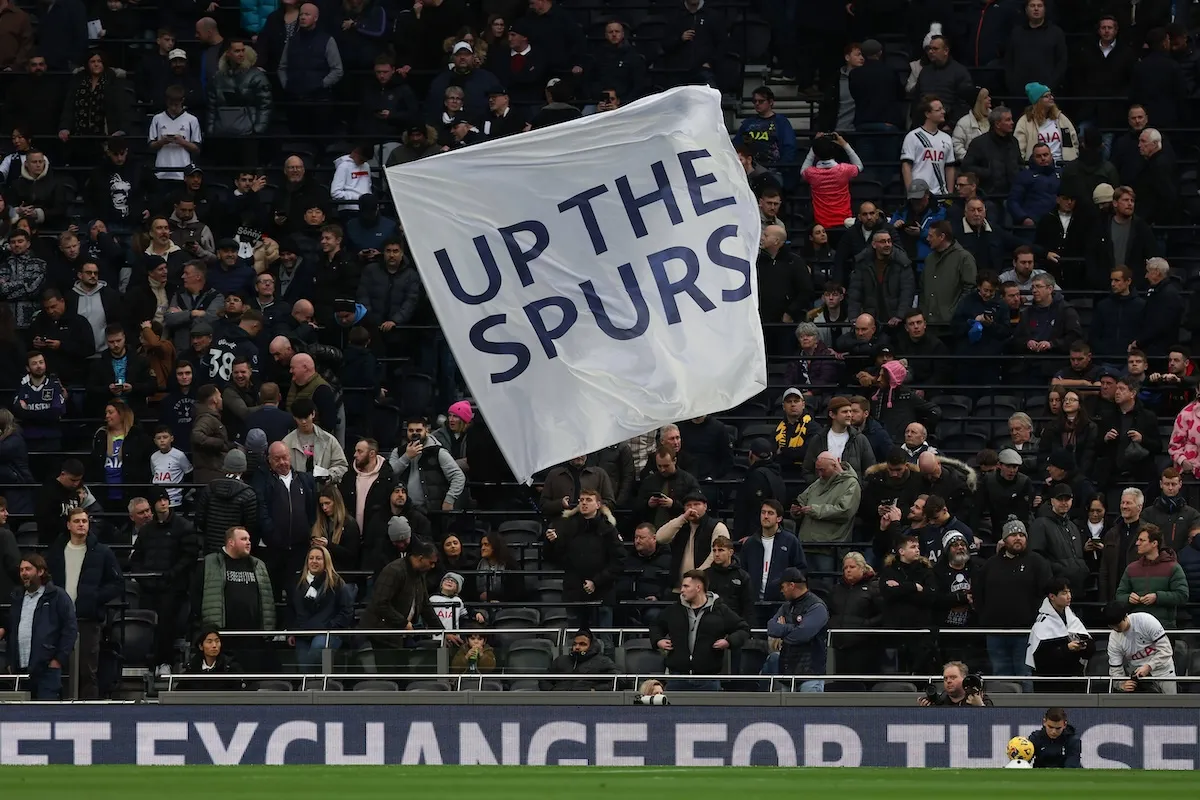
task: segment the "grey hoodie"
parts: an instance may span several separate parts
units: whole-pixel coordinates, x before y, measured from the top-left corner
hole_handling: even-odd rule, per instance
[[[77,313],[87,320],[92,329],[94,340],[96,344],[96,352],[101,352],[107,349],[105,328],[108,323],[101,299],[101,290],[107,286],[106,281],[99,281],[95,289],[89,294],[78,281],[72,287],[72,291],[79,296]]]
[[[707,591],[706,596],[706,602],[698,608],[692,608],[680,595],[680,602],[684,607],[688,622],[688,653],[695,652],[697,630],[704,615],[711,609],[717,598],[715,592]]]

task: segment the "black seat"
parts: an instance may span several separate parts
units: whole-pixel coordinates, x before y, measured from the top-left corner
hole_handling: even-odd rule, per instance
[[[920,691],[915,683],[904,681],[882,681],[873,685],[871,691],[878,692],[916,693]]]
[[[257,691],[284,691],[289,692],[294,690],[292,683],[285,680],[264,680],[257,683]]]
[[[505,661],[506,671],[519,674],[532,674],[548,672],[556,655],[555,647],[551,642],[541,639],[521,639],[509,646]]]
[[[441,692],[450,691],[450,687],[447,683],[442,681],[425,680],[423,681],[412,681],[406,686],[405,691],[428,691]]]
[[[396,682],[388,680],[374,679],[357,682],[353,688],[354,691],[399,691],[399,687]]]

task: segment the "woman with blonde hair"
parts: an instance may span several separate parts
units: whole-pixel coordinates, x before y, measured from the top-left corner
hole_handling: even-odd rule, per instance
[[[986,87],[979,89],[976,100],[972,109],[958,120],[952,133],[953,147],[956,159],[961,163],[965,157],[967,149],[972,141],[990,129],[989,114],[993,106],[989,91]]]
[[[361,533],[353,516],[348,514],[339,487],[331,483],[325,485],[319,492],[317,502],[317,516],[311,532],[311,540],[314,545],[328,549],[331,554],[344,569],[356,569],[359,564],[361,545]]]
[[[314,543],[308,550],[305,570],[289,598],[293,615],[291,627],[300,630],[326,630],[331,631],[350,630],[355,624],[354,609],[355,587],[345,582],[335,569],[333,558],[325,547]],[[296,648],[297,661],[303,672],[314,672],[320,669],[323,649],[337,650],[341,644],[341,637],[330,632],[311,637],[289,637],[289,643]]]
[[[1043,143],[1049,147],[1056,165],[1076,159],[1079,138],[1075,126],[1057,106],[1053,94],[1048,86],[1033,81],[1025,86],[1027,97],[1030,103],[1016,125],[1014,135],[1021,151],[1022,159],[1028,161],[1036,145]]]
[[[880,627],[882,619],[882,606],[878,578],[862,553],[856,551],[845,554],[841,566],[842,576],[829,595],[829,629],[868,629]],[[837,671],[846,674],[867,674],[880,672],[881,651],[874,636],[863,634],[840,634],[832,637],[830,644],[836,651]]]
[[[104,425],[94,433],[88,475],[103,476],[103,483],[109,486],[106,492],[96,493],[106,508],[114,511],[122,507],[135,492],[144,492],[145,488],[128,492],[122,486],[129,485],[148,487],[152,482],[150,458],[154,450],[152,438],[137,423],[132,409],[123,401],[114,399],[106,404],[104,411]]]

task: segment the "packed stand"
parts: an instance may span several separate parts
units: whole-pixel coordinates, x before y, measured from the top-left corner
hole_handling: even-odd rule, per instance
[[[948,660],[999,676],[1112,677],[1114,690],[1165,691],[1172,683],[1132,678],[1193,673],[1190,638],[1163,634],[1189,625],[1200,582],[1200,410],[1189,344],[1200,323],[1191,219],[1198,191],[1191,113],[1199,72],[1186,4],[1108,2],[857,0],[810,13],[800,2],[459,2],[251,3],[205,16],[176,8],[58,0],[35,9],[1,6],[0,83],[13,149],[0,163],[0,387],[11,399],[0,414],[0,592],[8,669],[31,674],[35,695],[55,698],[77,638],[80,697],[106,696],[120,686],[122,664],[158,674],[360,671],[448,671],[497,688],[605,689],[616,673],[671,674],[667,689],[721,689],[713,674],[792,676],[798,691],[823,691],[823,673],[928,675]],[[673,85],[700,81],[723,90],[732,139],[762,211],[759,299],[771,387],[760,396],[719,416],[682,421],[551,469],[529,490],[517,485],[461,383],[395,219],[380,168],[612,109]],[[567,638],[473,633],[473,629],[579,631]],[[571,679],[499,684],[504,672],[576,675]],[[328,630],[271,642],[237,631]],[[242,688],[232,677],[174,688]],[[1112,628],[1104,654],[1086,630]],[[648,636],[608,635],[612,626],[649,629]],[[873,682],[850,678],[828,688],[863,689]],[[969,635],[970,628],[1021,630],[1021,634]],[[838,633],[876,628],[937,633]]]

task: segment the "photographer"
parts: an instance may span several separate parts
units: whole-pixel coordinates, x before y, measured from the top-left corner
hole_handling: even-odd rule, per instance
[[[1176,695],[1176,683],[1170,680],[1143,680],[1147,678],[1172,678],[1176,676],[1171,642],[1161,623],[1149,613],[1143,612],[1130,613],[1123,602],[1111,601],[1104,608],[1104,621],[1112,632],[1108,639],[1107,651],[1110,677],[1114,679],[1112,686],[1115,691],[1132,692],[1153,692]]]
[[[1042,728],[1030,734],[1028,738],[1035,748],[1033,763],[1034,768],[1081,768],[1081,741],[1074,727],[1067,723],[1067,714],[1064,708],[1052,707],[1045,711]]]
[[[960,661],[953,661],[946,664],[943,669],[943,692],[937,692],[933,683],[926,688],[926,694],[918,699],[918,705],[923,707],[938,706],[957,706],[991,707],[993,703],[982,690],[982,679],[979,675],[969,674],[967,666]]]

